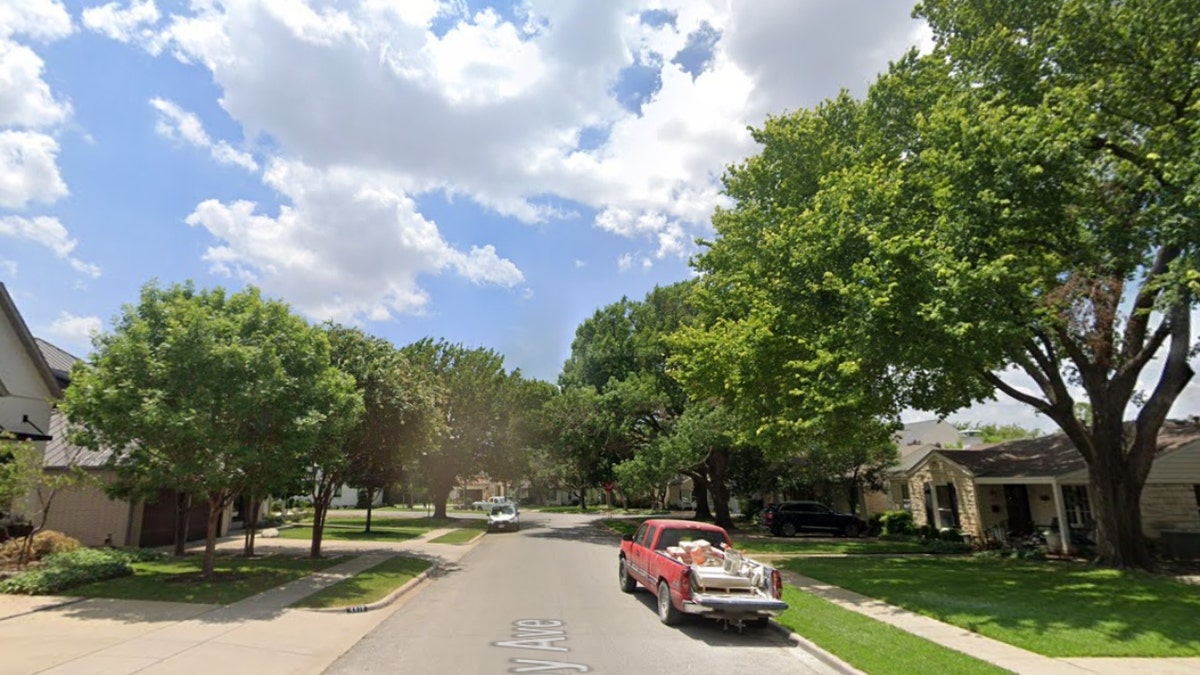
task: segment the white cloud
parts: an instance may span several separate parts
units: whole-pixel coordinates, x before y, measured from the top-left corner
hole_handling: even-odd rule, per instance
[[[56,100],[42,77],[44,63],[32,49],[12,41],[0,39],[0,126],[18,126],[36,128],[56,125],[66,120],[70,113],[70,105]]]
[[[222,164],[239,166],[249,171],[257,171],[258,165],[250,154],[236,150],[225,141],[221,140],[214,143],[205,130],[201,121],[195,114],[184,110],[172,102],[159,98],[153,98],[149,103],[160,113],[155,128],[158,134],[169,139],[180,140],[197,147],[209,150],[213,159]]]
[[[99,317],[91,316],[75,316],[63,310],[56,320],[52,322],[48,330],[49,334],[59,340],[75,345],[84,345],[89,344],[93,335],[100,332],[103,328],[103,322]]]
[[[132,0],[127,5],[123,6],[116,2],[111,2],[102,6],[86,8],[82,13],[82,22],[88,29],[122,42],[130,42],[153,39],[155,34],[152,26],[159,21],[160,15],[154,0]]]
[[[47,248],[57,257],[68,262],[75,270],[92,277],[98,277],[101,272],[99,266],[79,260],[72,255],[77,245],[77,241],[69,235],[68,231],[56,218],[43,216],[32,218],[26,218],[15,216],[2,216],[0,220],[0,235],[13,237],[37,243]]]
[[[17,276],[19,269],[18,265],[15,261],[4,259],[0,259],[0,271],[7,277],[12,278]]]
[[[50,41],[69,36],[73,30],[70,17],[65,8],[58,0],[11,0],[0,4],[0,39],[5,39],[15,35],[25,35],[37,40]]]
[[[205,201],[186,219],[189,225],[203,227],[222,243],[209,249],[205,256],[214,271],[256,283],[271,293],[284,296],[312,317],[349,321],[362,317],[380,321],[400,313],[420,313],[430,300],[417,280],[450,268],[473,283],[512,287],[524,281],[520,270],[510,261],[500,257],[492,245],[472,247],[467,253],[455,249],[442,239],[435,224],[420,215],[399,180],[379,173],[347,168],[318,169],[296,162],[275,159],[267,168],[263,179],[290,202],[275,216],[259,213],[256,203]]]
[[[56,161],[59,146],[56,140],[50,136],[39,132],[4,130],[0,132],[0,206],[14,209],[23,208],[31,202],[51,203],[68,194],[68,189],[60,174]]]
[[[719,177],[726,166],[756,151],[746,126],[760,124],[766,115],[813,104],[847,86],[858,92],[907,46],[921,41],[920,24],[907,18],[912,2],[853,0],[835,3],[770,0],[733,4],[722,0],[662,0],[634,3],[527,0],[516,4],[511,17],[489,9],[468,11],[462,2],[366,0],[328,4],[307,0],[194,0],[188,10],[157,18],[150,3],[134,1],[83,15],[88,28],[207,68],[220,92],[220,104],[251,140],[264,135],[285,164],[297,162],[329,175],[350,170],[414,196],[432,191],[467,197],[496,212],[529,223],[568,217],[575,201],[599,213],[592,225],[616,236],[646,241],[656,259],[685,257],[694,251],[693,238],[709,234],[711,210],[722,201]],[[632,113],[613,91],[635,60],[657,70],[660,86]],[[674,60],[702,27],[717,36],[703,72],[687,72]],[[412,283],[375,286],[377,306],[422,305],[425,300]],[[652,5],[674,13],[674,21],[655,28],[640,23],[638,15]],[[238,163],[235,149],[208,145],[219,161]],[[583,131],[602,133],[584,149],[576,147]],[[487,273],[491,281],[515,276],[502,266]],[[180,121],[173,121],[174,134],[185,138]],[[239,273],[263,274],[255,264]],[[475,273],[448,263],[469,279]],[[320,259],[324,249],[304,249]]]
[[[631,268],[634,260],[634,255],[626,253],[618,257],[617,262],[617,267],[619,271],[625,271]]]

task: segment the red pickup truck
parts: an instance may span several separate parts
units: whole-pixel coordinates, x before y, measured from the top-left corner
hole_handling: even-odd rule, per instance
[[[782,582],[779,572],[771,567],[744,557],[733,548],[727,532],[722,528],[711,524],[682,520],[652,519],[644,522],[634,534],[623,536],[619,557],[619,581],[622,592],[633,593],[640,583],[656,595],[659,618],[665,625],[677,624],[686,613],[725,621],[740,628],[747,624],[766,625],[772,616],[778,616],[789,606],[781,600]]]

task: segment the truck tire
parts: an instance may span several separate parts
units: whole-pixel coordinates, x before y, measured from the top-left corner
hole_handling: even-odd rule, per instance
[[[657,600],[658,614],[661,622],[666,625],[671,626],[678,624],[682,618],[682,613],[674,607],[671,599],[669,586],[666,580],[661,580],[658,585],[658,596]]]
[[[784,523],[780,529],[781,534],[786,537],[794,537],[797,533],[797,529],[795,525],[791,523]]]
[[[637,589],[637,582],[629,573],[626,564],[625,558],[621,557],[619,561],[619,580],[621,592],[632,593]]]

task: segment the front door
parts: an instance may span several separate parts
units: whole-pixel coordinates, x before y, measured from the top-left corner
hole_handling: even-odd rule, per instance
[[[1017,534],[1032,534],[1034,530],[1034,525],[1031,514],[1027,489],[1026,485],[1005,485],[1004,489],[1008,520],[1008,531]]]

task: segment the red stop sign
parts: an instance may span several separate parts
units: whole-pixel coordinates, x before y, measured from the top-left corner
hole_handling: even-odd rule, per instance
[[[614,484],[610,481],[606,481],[603,486],[605,491],[611,493],[614,488]]]

